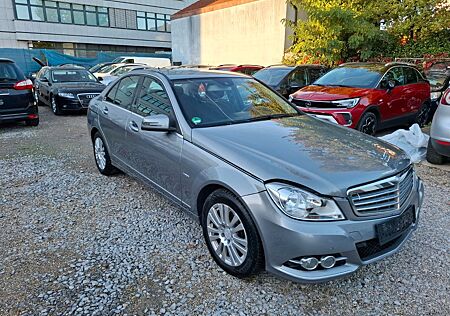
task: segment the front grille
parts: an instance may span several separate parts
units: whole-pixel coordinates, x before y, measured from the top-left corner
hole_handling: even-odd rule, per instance
[[[377,238],[357,243],[356,246],[359,255],[362,261],[365,261],[374,258],[383,254],[389,251],[394,248],[397,244],[404,236],[400,236],[395,239],[388,242],[386,244],[380,245]]]
[[[305,100],[293,99],[292,102],[296,105],[300,107],[309,108],[338,108],[336,105],[336,104],[326,101],[313,101]]]
[[[78,94],[77,96],[81,104],[81,106],[86,108],[88,107],[91,100],[99,95],[101,93],[81,93],[83,94]]]
[[[356,214],[360,216],[369,216],[392,211],[397,211],[403,208],[409,197],[414,186],[414,170],[410,168],[405,171],[393,177],[355,188],[350,189],[347,193]]]

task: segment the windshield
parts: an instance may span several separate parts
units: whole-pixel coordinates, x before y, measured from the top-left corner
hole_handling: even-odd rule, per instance
[[[253,76],[259,80],[270,86],[277,86],[287,74],[291,72],[292,68],[265,68],[255,73]]]
[[[112,64],[107,66],[106,66],[97,71],[99,73],[109,73],[116,69],[117,68],[121,66],[117,64]]]
[[[121,57],[119,57],[115,58],[112,62],[114,63],[118,63],[123,62],[121,61],[125,58]]]
[[[186,119],[192,127],[201,127],[234,124],[274,118],[301,115],[296,109],[274,92],[258,82],[249,78],[209,78],[205,79],[185,79],[173,81],[174,90]]]
[[[371,69],[360,67],[339,67],[332,70],[324,75],[313,83],[313,85],[336,86],[340,86],[362,88],[375,88],[382,75],[378,69]]]
[[[52,78],[53,82],[97,82],[97,80],[89,71],[85,70],[53,70],[52,73]]]
[[[129,72],[134,69],[138,68],[139,67],[131,66],[124,66],[126,67],[122,67],[118,68],[111,72],[111,75],[118,76],[119,76],[125,73]]]

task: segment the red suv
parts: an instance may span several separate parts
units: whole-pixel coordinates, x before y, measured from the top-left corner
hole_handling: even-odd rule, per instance
[[[209,69],[213,70],[217,70],[226,71],[237,72],[253,76],[252,75],[263,68],[265,68],[264,67],[257,65],[244,65],[224,64],[226,65],[222,65],[215,67]]]
[[[373,135],[378,129],[416,122],[422,126],[426,123],[430,114],[430,84],[414,66],[402,63],[346,63],[330,71],[312,84],[301,89],[290,96],[290,100],[305,112],[326,120],[356,129],[364,133]]]

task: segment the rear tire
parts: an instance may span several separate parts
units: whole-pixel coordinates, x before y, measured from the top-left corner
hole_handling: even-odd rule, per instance
[[[25,123],[26,125],[31,127],[35,127],[39,125],[39,118],[34,119],[26,120]]]
[[[101,174],[108,176],[112,175],[117,172],[117,169],[112,165],[109,153],[104,141],[103,137],[101,136],[99,132],[95,132],[93,139],[93,146],[95,162],[97,167]]]
[[[52,95],[50,99],[50,105],[52,112],[56,115],[61,115],[62,113],[59,105],[57,104],[56,99],[54,95]]]
[[[230,192],[224,189],[218,189],[209,195],[204,204],[202,210],[201,221],[204,237],[209,251],[214,260],[223,270],[232,275],[239,278],[245,278],[256,274],[264,268],[264,254],[262,244],[256,226],[248,212],[241,202]]]
[[[356,129],[361,132],[370,135],[374,136],[376,132],[378,127],[378,119],[376,115],[374,113],[370,112],[365,112],[367,113],[364,113],[362,117],[361,117]]]
[[[440,165],[444,164],[445,160],[446,160],[445,156],[441,155],[438,153],[436,151],[433,147],[432,145],[431,138],[428,143],[426,158],[429,163],[434,164]]]

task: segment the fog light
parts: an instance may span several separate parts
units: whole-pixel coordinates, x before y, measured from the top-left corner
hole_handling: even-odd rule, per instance
[[[319,263],[319,261],[317,258],[313,257],[310,257],[306,258],[302,258],[300,261],[300,263],[301,267],[307,270],[312,270],[316,269]]]
[[[335,263],[336,265],[336,260],[334,256],[323,256],[320,261],[320,265],[324,268],[328,269],[334,267]]]

